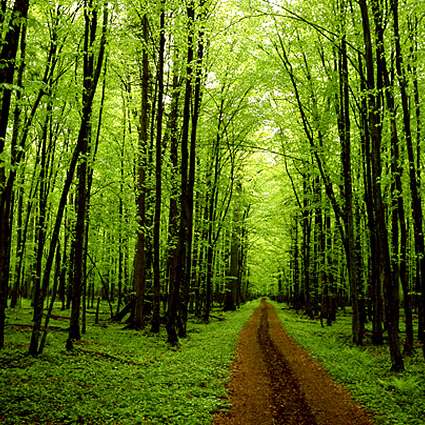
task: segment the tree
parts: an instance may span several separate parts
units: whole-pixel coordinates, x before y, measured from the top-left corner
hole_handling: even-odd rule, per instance
[[[7,25],[0,53],[1,68],[0,73],[1,116],[0,121],[0,155],[2,163],[0,167],[0,278],[0,350],[4,345],[5,310],[7,306],[11,243],[11,227],[12,193],[15,177],[15,168],[19,162],[21,155],[17,145],[11,146],[10,152],[11,160],[9,164],[6,159],[8,155],[6,148],[6,139],[13,88],[14,77],[16,69],[16,60],[21,34],[24,44],[26,20],[29,6],[29,0],[16,0],[10,14],[9,22],[3,20],[7,20],[6,10],[2,10],[2,25]],[[9,170],[9,177],[5,174]]]
[[[96,59],[94,48],[97,36],[98,14],[98,5],[89,0],[85,5],[84,15],[85,19],[84,49],[83,56],[83,83],[82,106],[81,124],[77,143],[81,157],[77,172],[78,179],[77,202],[77,213],[75,229],[75,248],[72,304],[69,340],[81,338],[79,322],[82,290],[84,286],[86,257],[84,253],[85,249],[86,219],[88,212],[88,196],[87,183],[88,161],[92,136],[92,119],[93,101],[103,65],[106,43],[106,34],[108,23],[108,3],[103,3],[103,19],[100,45]]]
[[[158,95],[157,118],[156,145],[156,158],[155,181],[156,185],[155,202],[154,231],[153,239],[154,259],[153,267],[154,269],[154,288],[153,311],[152,325],[151,330],[155,333],[159,333],[160,323],[160,287],[161,283],[160,266],[160,236],[161,214],[162,192],[161,188],[162,184],[162,132],[163,110],[164,84],[164,72],[165,26],[165,1],[162,1],[160,5],[161,9],[160,14],[160,30],[158,68]]]
[[[142,98],[138,129],[138,148],[136,156],[137,166],[137,181],[136,185],[137,197],[136,199],[138,223],[139,227],[137,234],[137,240],[135,249],[134,270],[134,287],[136,295],[136,300],[134,320],[134,327],[138,328],[142,327],[145,296],[146,276],[146,189],[147,157],[148,151],[147,147],[148,143],[149,89],[149,60],[147,51],[143,48],[142,59]],[[145,42],[148,38],[148,18],[146,14],[142,18],[142,37]]]
[[[406,76],[400,39],[398,9],[399,7],[398,0],[393,0],[391,3],[391,10],[393,17],[393,21],[396,69],[399,83],[403,116],[403,129],[408,157],[409,184],[410,186],[412,215],[414,227],[415,247],[418,265],[417,270],[417,291],[421,294],[419,307],[418,338],[425,344],[425,256],[421,253],[425,252],[425,245],[423,231],[423,214],[420,194],[419,190],[420,180],[417,169],[414,154],[411,126],[411,112],[409,106],[409,100],[407,92],[408,81]]]
[[[196,21],[203,19],[205,3],[201,1],[201,16],[195,16],[195,5],[193,0],[189,0],[187,7],[187,23],[188,27],[186,81],[185,87],[181,144],[181,163],[180,220],[175,281],[170,284],[173,289],[170,300],[167,325],[168,340],[169,344],[176,344],[178,340],[175,325],[177,314],[177,310],[180,305],[182,315],[180,323],[179,333],[182,338],[186,335],[187,303],[190,276],[192,252],[193,216],[193,196],[195,173],[197,124],[201,98],[201,85],[203,50],[202,29],[199,35],[196,65],[194,70],[194,61],[195,51],[194,47],[195,39]],[[191,117],[191,107],[192,97],[193,95],[194,108]],[[189,133],[190,135],[190,152],[189,149]],[[183,295],[179,300],[181,290]],[[189,130],[191,122],[191,135]]]

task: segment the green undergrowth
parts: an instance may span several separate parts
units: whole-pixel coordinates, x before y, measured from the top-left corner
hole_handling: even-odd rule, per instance
[[[6,424],[121,424],[166,424],[199,425],[211,423],[214,412],[228,407],[224,384],[227,379],[239,332],[259,303],[253,301],[243,306],[237,312],[215,313],[221,317],[212,319],[208,325],[192,321],[188,322],[188,338],[182,339],[179,347],[171,348],[166,342],[165,329],[158,336],[147,332],[123,331],[123,324],[113,324],[103,320],[100,325],[89,324],[87,332],[72,352],[65,351],[66,329],[69,322],[64,318],[55,318],[44,354],[36,359],[26,355],[31,329],[26,323],[30,323],[31,309],[18,309],[10,314],[7,323],[6,348],[0,352],[0,422]]]
[[[423,425],[425,421],[425,365],[419,345],[414,356],[405,358],[405,371],[397,373],[390,371],[391,366],[388,346],[377,347],[370,345],[358,348],[351,343],[351,318],[349,314],[340,313],[336,322],[330,327],[322,328],[319,321],[311,320],[288,309],[285,305],[272,302],[280,320],[288,332],[303,348],[308,349],[313,357],[320,361],[333,377],[337,381],[344,384],[352,393],[353,397],[375,413],[377,424],[406,425]]]

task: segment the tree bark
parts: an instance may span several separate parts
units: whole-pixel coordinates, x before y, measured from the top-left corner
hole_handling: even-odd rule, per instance
[[[168,243],[168,278],[169,282],[168,301],[168,306],[170,306],[175,296],[174,291],[176,280],[176,273],[178,249],[177,249],[179,225],[179,218],[178,203],[179,193],[177,177],[178,175],[178,141],[177,137],[178,129],[180,86],[180,81],[178,77],[176,69],[174,69],[173,84],[173,90],[169,122],[170,142],[170,153],[172,186],[171,190],[169,214]]]
[[[425,345],[425,258],[424,254],[425,250],[425,244],[423,230],[423,213],[420,193],[419,189],[420,181],[415,163],[410,117],[409,100],[407,92],[407,88],[408,84],[404,69],[399,30],[398,9],[398,0],[391,0],[391,9],[393,16],[393,20],[396,67],[400,91],[403,116],[403,127],[408,158],[409,166],[409,181],[411,196],[411,204],[414,229],[415,248],[418,266],[417,271],[417,291],[421,294],[419,298],[420,302],[418,312],[418,338]]]
[[[149,78],[149,62],[147,50],[143,49],[142,80],[142,100],[141,111],[139,119],[139,133],[137,161],[136,203],[137,205],[137,215],[139,228],[137,232],[137,238],[135,250],[134,271],[134,287],[136,294],[136,299],[134,321],[133,327],[140,328],[143,322],[143,313],[145,297],[146,275],[146,255],[145,251],[146,245],[146,179],[148,135],[148,114],[149,104],[148,100]],[[143,39],[148,41],[148,20],[145,14],[142,21],[143,31]]]
[[[359,0],[362,16],[363,29],[366,51],[367,85],[368,90],[367,95],[369,111],[368,119],[369,131],[371,139],[372,181],[373,205],[377,239],[377,273],[378,283],[383,286],[385,294],[385,307],[392,365],[392,370],[403,370],[404,366],[398,336],[398,325],[396,311],[398,307],[396,302],[395,291],[399,283],[394,284],[391,269],[388,234],[385,218],[385,208],[382,195],[381,186],[382,164],[381,159],[382,137],[382,124],[380,94],[383,90],[384,66],[386,68],[384,47],[382,19],[382,4],[372,2],[372,6],[375,26],[376,56],[376,84],[375,86],[374,74],[375,70],[374,65],[370,32],[370,27],[366,0]]]
[[[97,36],[98,10],[90,0],[85,9],[85,36],[83,62],[84,66],[82,110],[81,123],[78,141],[81,156],[77,171],[78,181],[76,204],[77,215],[75,229],[75,250],[73,284],[71,314],[69,334],[69,340],[77,340],[81,339],[80,324],[81,297],[85,283],[85,269],[87,254],[86,249],[86,231],[88,212],[88,163],[91,149],[93,100],[103,64],[106,32],[108,21],[108,4],[103,5],[103,23],[101,39],[97,62],[95,62],[94,49]]]
[[[345,30],[345,26],[342,30],[339,61],[340,92],[339,99],[339,114],[338,121],[339,135],[341,146],[341,158],[344,183],[343,188],[343,198],[345,203],[344,210],[344,221],[347,250],[347,262],[353,311],[352,328],[353,341],[357,346],[362,344],[363,325],[361,319],[359,300],[359,279],[355,244],[356,240],[354,219],[353,212],[353,196],[352,177],[351,154],[350,116],[348,66],[347,48]]]
[[[29,0],[16,0],[12,12],[11,21],[8,25],[8,30],[5,35],[0,53],[0,59],[3,65],[0,69],[1,101],[0,126],[0,155],[4,152],[6,138],[11,104],[12,90],[8,85],[12,85],[16,68],[15,60],[17,55],[19,41],[22,24],[19,18],[27,18],[29,4]],[[10,178],[7,182],[5,167],[0,166],[0,186],[1,190],[0,195],[0,349],[4,348],[4,339],[5,311],[7,306],[10,264],[11,236],[12,232],[10,219],[11,211],[12,190],[13,184],[9,184]]]
[[[239,264],[241,252],[240,246],[241,240],[241,196],[242,186],[240,182],[236,182],[236,193],[232,224],[230,248],[230,266],[228,275],[226,277],[226,287],[225,294],[224,311],[232,311],[236,310],[239,275]]]
[[[194,193],[196,162],[196,153],[197,131],[202,95],[203,58],[204,52],[204,32],[202,28],[198,32],[196,67],[190,72],[195,74],[192,114],[191,119],[189,164],[186,197],[185,201],[182,200],[182,209],[186,209],[187,217],[185,243],[185,255],[181,260],[185,262],[184,268],[181,303],[180,307],[181,315],[181,325],[179,331],[179,337],[186,337],[186,327],[188,315],[188,309],[189,295],[192,273],[192,250],[193,238],[194,216]],[[195,20],[200,22],[201,26],[206,13],[203,9],[206,0],[201,0],[199,7],[201,11],[200,16],[195,17],[195,10],[189,11],[195,5],[191,4],[188,8],[188,16],[192,16],[189,20],[189,25],[195,25]],[[189,38],[195,39],[194,34]],[[194,66],[188,61],[189,66]],[[194,28],[188,30],[193,32]],[[193,59],[194,51],[191,55]],[[194,21],[190,24],[191,19]]]
[[[165,27],[165,1],[162,0],[160,5],[161,9],[160,22],[159,56],[158,61],[158,96],[157,119],[156,146],[156,164],[155,179],[156,183],[155,202],[154,228],[153,243],[153,251],[154,259],[153,263],[154,275],[154,283],[153,290],[154,294],[153,301],[153,314],[151,326],[152,333],[158,333],[160,329],[160,288],[161,284],[160,267],[160,234],[161,216],[162,188],[161,184],[162,180],[162,132],[163,110],[164,82],[164,73]]]
[[[195,13],[193,0],[189,0],[187,8],[188,22],[188,45],[186,67],[186,79],[184,103],[181,148],[181,181],[180,206],[181,210],[180,217],[179,234],[176,258],[177,258],[175,270],[175,281],[171,283],[174,291],[170,294],[167,323],[168,344],[175,345],[179,342],[176,329],[176,322],[179,305],[183,301],[180,296],[180,289],[188,283],[185,282],[189,277],[187,269],[188,249],[188,240],[191,214],[190,207],[190,190],[188,181],[189,159],[189,128],[191,115],[190,113],[192,97],[192,83],[194,48],[194,39],[193,28],[195,17]],[[181,328],[179,334],[184,335],[184,328]]]

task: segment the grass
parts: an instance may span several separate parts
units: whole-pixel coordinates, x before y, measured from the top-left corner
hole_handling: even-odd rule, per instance
[[[391,365],[388,347],[384,346],[376,347],[369,344],[361,348],[351,345],[351,317],[347,314],[340,313],[336,322],[330,327],[321,328],[320,323],[299,315],[280,304],[273,302],[279,318],[290,335],[297,340],[302,347],[308,349],[313,357],[320,361],[323,365],[337,381],[344,384],[352,393],[355,398],[372,411],[376,413],[377,425],[423,425],[425,421],[425,365],[422,352],[419,348],[414,356],[405,358],[405,371],[397,373],[390,372]]]
[[[73,352],[65,352],[68,320],[58,318],[50,323],[55,327],[49,334],[44,354],[36,359],[26,355],[31,331],[31,309],[27,307],[8,312],[6,341],[8,346],[0,352],[0,423],[5,424],[105,424],[128,425],[145,424],[174,424],[195,425],[211,424],[214,412],[228,407],[224,385],[229,376],[229,369],[237,341],[238,334],[259,302],[252,302],[243,306],[236,312],[220,313],[222,320],[214,319],[207,325],[190,321],[188,325],[188,338],[181,340],[180,348],[170,348],[166,343],[165,329],[158,335],[153,335],[148,332],[122,331],[123,325],[102,320],[100,325],[89,324],[86,333]],[[53,314],[65,315],[57,309]]]
[[[72,353],[64,350],[69,321],[59,317],[67,314],[57,309],[52,313],[58,317],[51,321],[52,329],[49,334],[44,354],[36,359],[26,355],[30,336],[32,311],[27,303],[21,308],[8,311],[6,342],[6,348],[0,352],[0,424],[62,424],[134,425],[160,424],[203,425],[211,424],[215,412],[228,407],[224,384],[229,379],[229,367],[233,358],[238,334],[259,302],[255,301],[242,306],[237,312],[218,313],[223,320],[212,319],[209,325],[190,321],[188,325],[188,338],[181,340],[180,348],[170,348],[166,343],[165,329],[157,336],[148,332],[122,331],[123,325],[110,323],[106,319],[108,315],[106,307],[99,325],[94,325],[93,315],[89,314],[88,331]],[[280,319],[289,333],[340,382],[347,386],[355,398],[375,413],[378,425],[419,425],[424,423],[425,411],[425,366],[420,349],[414,357],[405,358],[406,372],[391,373],[388,348],[369,345],[359,348],[350,343],[351,320],[348,314],[340,313],[332,327],[321,328],[319,323],[296,314],[281,304],[273,303]]]

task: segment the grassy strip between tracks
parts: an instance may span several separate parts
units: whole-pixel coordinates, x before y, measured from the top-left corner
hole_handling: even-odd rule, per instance
[[[344,384],[352,393],[355,399],[376,413],[377,424],[408,425],[423,425],[425,416],[425,364],[420,346],[418,344],[415,356],[405,358],[405,371],[400,373],[390,372],[390,360],[388,347],[368,345],[359,348],[351,344],[351,315],[343,313],[339,314],[336,322],[330,327],[322,328],[319,322],[297,314],[293,310],[289,310],[285,305],[272,302],[280,320],[289,334],[304,348],[308,349],[314,358],[318,359],[337,381]],[[405,335],[401,334],[402,340]]]
[[[72,352],[65,351],[66,329],[70,321],[59,317],[65,313],[57,311],[44,354],[37,359],[26,355],[31,329],[31,308],[23,308],[8,312],[6,342],[6,348],[0,352],[0,424],[120,424],[170,424],[199,425],[211,423],[213,413],[228,406],[224,384],[227,379],[237,341],[238,334],[258,304],[256,300],[242,306],[237,312],[217,313],[221,319],[213,318],[208,325],[192,321],[188,322],[188,338],[182,340],[179,348],[170,348],[166,343],[165,329],[158,335],[153,335],[148,332],[122,331],[123,325],[110,323],[104,319],[100,325],[89,324],[87,333]]]

